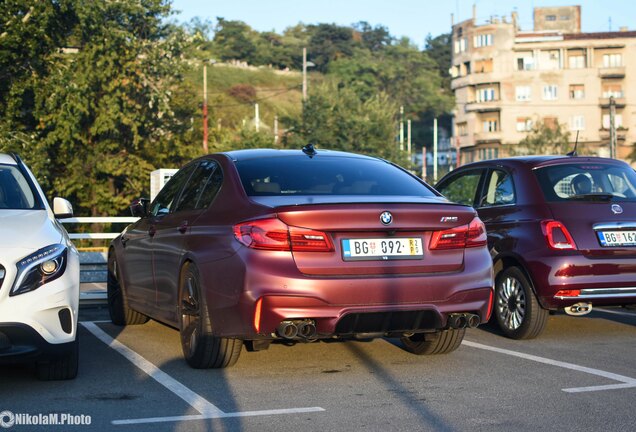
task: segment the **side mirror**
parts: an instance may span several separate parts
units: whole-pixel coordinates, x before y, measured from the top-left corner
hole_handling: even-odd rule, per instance
[[[53,212],[56,218],[60,219],[69,218],[73,217],[73,208],[71,204],[68,200],[59,197],[55,197],[53,201]]]
[[[150,200],[146,198],[140,198],[133,201],[129,207],[133,217],[146,217],[148,214],[148,205]]]

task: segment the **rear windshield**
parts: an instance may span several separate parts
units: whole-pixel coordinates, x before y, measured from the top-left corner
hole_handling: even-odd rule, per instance
[[[424,183],[398,168],[380,160],[319,155],[312,158],[303,155],[295,156],[271,157],[238,161],[236,165],[245,191],[250,196],[335,195],[396,196],[415,196],[419,197],[436,196]]]
[[[591,162],[593,163],[576,163],[550,166],[536,169],[535,173],[547,201],[605,200],[620,201],[636,201],[636,174],[633,169],[626,166]]]

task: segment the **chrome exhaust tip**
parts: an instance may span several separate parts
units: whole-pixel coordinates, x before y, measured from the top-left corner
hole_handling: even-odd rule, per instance
[[[287,339],[291,339],[295,338],[298,334],[298,328],[293,321],[283,321],[277,326],[277,331],[278,335],[282,337]]]

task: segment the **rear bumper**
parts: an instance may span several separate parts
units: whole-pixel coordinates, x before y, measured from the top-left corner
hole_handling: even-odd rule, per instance
[[[545,309],[560,309],[581,302],[589,302],[595,305],[618,306],[636,304],[636,258],[590,258],[581,254],[573,254],[569,255],[546,257],[528,263],[539,301]],[[579,295],[561,295],[558,291],[579,290]]]
[[[205,282],[207,303],[213,331],[220,336],[248,339],[273,338],[281,321],[289,319],[310,319],[315,321],[318,337],[329,337],[355,333],[365,333],[378,328],[388,330],[382,333],[405,330],[399,327],[415,327],[420,331],[446,328],[448,313],[470,313],[478,315],[483,322],[487,319],[493,284],[492,261],[486,247],[466,250],[463,269],[456,272],[408,275],[392,275],[319,277],[301,274],[285,253],[263,255],[262,259],[251,259],[254,254],[236,255],[230,260],[210,266],[199,265],[204,281],[217,280],[217,284]],[[355,315],[371,324],[367,327],[345,322]],[[387,327],[377,320],[390,322]],[[243,278],[232,275],[243,274]]]

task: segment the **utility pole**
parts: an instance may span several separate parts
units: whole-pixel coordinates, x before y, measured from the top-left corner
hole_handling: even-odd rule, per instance
[[[438,132],[437,130],[438,126],[437,122],[437,118],[434,118],[433,133],[433,178],[434,182],[437,182],[438,174]]]
[[[208,154],[208,113],[207,90],[207,67],[205,64],[203,67],[203,108],[202,106],[203,114],[203,141],[202,145],[204,154]]]
[[[612,95],[610,98],[610,153],[610,157],[615,159],[617,157],[616,153],[617,143],[616,129],[615,125],[616,105],[615,100]]]
[[[304,103],[307,99],[307,50],[305,46],[303,49],[303,56],[302,77],[302,99]]]
[[[409,163],[411,163],[412,147],[411,123],[411,122],[410,118],[407,121],[407,150],[409,157]]]
[[[255,128],[256,132],[259,132],[260,126],[259,103],[255,103],[254,110],[255,108],[255,118],[254,122],[255,124]]]
[[[274,144],[277,145],[278,143],[279,138],[278,135],[278,117],[279,116],[275,115],[274,120]]]
[[[400,124],[399,137],[400,151],[404,151],[404,108],[402,105],[400,108]]]

